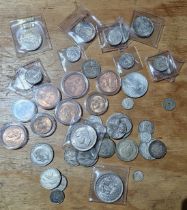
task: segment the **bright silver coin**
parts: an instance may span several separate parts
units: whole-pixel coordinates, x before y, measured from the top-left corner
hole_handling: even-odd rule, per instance
[[[60,185],[56,188],[54,189],[57,190],[64,191],[66,188],[68,184],[67,178],[63,175],[61,175],[61,180]]]
[[[75,148],[71,146],[67,146],[66,148],[65,146],[64,153],[64,159],[68,165],[69,164],[71,166],[78,166],[79,164],[77,158],[78,152]]]
[[[152,141],[153,143],[153,140],[151,140],[151,141],[147,143],[148,142],[140,143],[139,148],[139,152],[144,159],[149,160],[154,160],[155,158],[150,155],[149,150],[149,146]]]
[[[138,132],[140,133],[144,133],[144,132],[152,134],[154,133],[154,126],[153,122],[146,120],[144,120],[140,122],[138,126]]]
[[[108,158],[113,156],[115,152],[115,142],[108,138],[106,138],[102,140],[101,146],[99,152],[99,156],[104,158]]]
[[[154,68],[158,71],[162,72],[167,70],[169,67],[169,61],[167,57],[165,56],[159,55],[161,56],[156,56],[153,61],[152,64]]]
[[[35,85],[42,81],[43,77],[43,76],[42,72],[40,68],[32,68],[34,69],[27,70],[25,74],[25,80],[29,83],[33,85]]]
[[[132,98],[124,98],[122,102],[123,109],[124,108],[128,110],[133,108],[134,104],[134,102]]]
[[[70,47],[65,50],[66,56],[66,57],[68,60],[68,61],[73,63],[77,61],[81,58],[81,52],[80,48],[76,46],[71,46],[73,47]]]
[[[135,60],[134,56],[130,53],[125,53],[123,54],[122,54],[118,61],[119,65],[124,69],[128,69],[132,68],[135,64]]]
[[[144,177],[144,173],[142,171],[136,170],[138,171],[134,171],[133,176],[133,180],[137,182],[142,181],[143,181]]]
[[[118,27],[114,27],[113,29],[109,30],[108,34],[107,35],[107,41],[108,41],[110,45],[115,46],[121,43],[123,38],[123,35],[121,29]]]
[[[89,59],[85,61],[82,65],[82,71],[85,76],[90,79],[96,78],[100,73],[101,72],[101,68],[100,64],[96,61],[92,59]]]
[[[147,142],[151,141],[152,137],[151,133],[145,132],[141,132],[140,134],[139,132],[139,137],[141,142]]]

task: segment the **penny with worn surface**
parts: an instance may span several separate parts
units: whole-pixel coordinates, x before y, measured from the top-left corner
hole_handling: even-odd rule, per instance
[[[76,46],[74,46],[67,48],[65,51],[66,59],[67,57],[68,61],[73,63],[77,61],[81,58],[81,52],[80,48]]]
[[[107,38],[106,36],[108,42],[109,42],[110,45],[115,46],[121,43],[123,38],[122,29],[121,31],[120,27],[114,27],[114,28],[109,30],[107,34]]]
[[[46,110],[55,108],[55,107],[60,100],[61,99],[61,95],[59,90],[53,85],[49,83],[44,83],[46,84],[39,85],[34,94],[34,96],[36,103],[44,109],[46,109]]]
[[[141,132],[140,134],[139,132],[139,137],[141,142],[150,142],[152,138],[152,134],[147,132]]]
[[[101,144],[101,146],[99,152],[99,156],[104,158],[108,158],[113,156],[115,152],[115,142],[108,138],[104,138]]]
[[[133,180],[137,182],[142,181],[143,181],[144,177],[144,173],[142,171],[136,170],[138,171],[134,171],[133,174]]]
[[[158,71],[162,72],[167,70],[169,67],[169,61],[167,57],[165,56],[159,55],[161,56],[156,56],[153,61],[152,64],[154,68]]]
[[[138,153],[138,147],[135,141],[130,139],[125,139],[121,140],[117,145],[116,148],[116,152],[117,156],[120,160],[127,161],[131,161],[133,160],[137,157]]]
[[[80,165],[87,167],[91,167],[91,166],[95,165],[98,159],[97,155],[96,158],[93,154],[93,147],[91,150],[85,151],[79,151],[77,157],[77,159]]]
[[[67,178],[63,175],[61,173],[61,180],[60,185],[56,188],[54,189],[57,190],[64,191],[66,188],[68,184]]]
[[[27,70],[25,73],[25,80],[29,83],[33,85],[35,85],[41,82],[43,78],[43,74],[40,68],[34,68]]]
[[[86,60],[84,63],[83,61],[82,67],[82,71],[85,76],[90,79],[92,79],[96,77],[100,74],[101,70],[101,66],[100,65],[97,61],[92,59],[90,59]]]
[[[50,196],[50,200],[52,203],[59,204],[63,202],[65,197],[65,195],[63,191],[56,189],[55,189],[51,191]]]
[[[156,140],[152,142],[151,142],[149,146],[149,152],[151,155],[153,157],[157,159],[163,158],[166,154],[167,152],[167,148],[165,144],[161,141],[160,140]]]
[[[25,99],[22,99],[18,100],[14,103],[12,107],[12,111],[14,116],[18,121],[25,122],[29,122],[37,112],[38,110],[36,104],[30,100]]]
[[[79,164],[77,158],[78,152],[74,147],[70,146],[66,146],[64,150],[64,159],[66,162],[67,163],[71,166],[78,166]]]
[[[151,143],[155,140],[151,140],[150,142],[144,142],[140,143],[139,148],[139,152],[144,159],[149,160],[154,160],[155,158],[151,156],[151,155],[149,151],[149,147],[150,143]]]
[[[40,166],[45,166],[51,163],[53,159],[54,155],[54,153],[53,148],[48,144],[44,143],[40,143],[35,145],[34,146],[31,150],[30,157],[33,164]]]
[[[96,195],[98,199],[104,202],[108,203],[112,203],[120,199],[124,191],[124,186],[123,182],[120,177],[116,174],[112,173],[105,173],[98,177],[98,179],[96,180],[94,188],[95,192]]]
[[[47,169],[40,174],[40,183],[43,188],[48,189],[53,189],[57,187],[60,183],[61,179],[61,175],[59,171],[60,170],[58,170],[55,168],[49,168]]]
[[[124,108],[128,110],[133,108],[134,104],[134,102],[132,98],[124,98],[122,102],[123,109]]]
[[[1,129],[0,137],[2,145],[7,149],[18,149],[22,147],[27,143],[28,139],[28,132],[26,128],[26,127],[21,124],[17,123],[6,123]]]
[[[121,87],[121,80],[119,76],[114,72],[110,70],[109,71],[105,71],[100,74],[97,78],[97,87],[100,92],[106,95],[114,95],[118,93]]]
[[[32,132],[42,137],[46,137],[51,135],[55,132],[57,125],[55,118],[51,115],[47,113],[38,113],[31,121],[30,127],[31,127]]]
[[[176,106],[176,102],[171,98],[165,98],[162,103],[163,108],[168,111],[170,111],[174,110]]]
[[[69,72],[71,73],[67,73],[63,78],[61,82],[61,87],[64,94],[72,98],[79,98],[86,94],[86,93],[88,90],[88,81],[86,77],[80,72]]]
[[[154,24],[151,19],[145,16],[138,16],[138,18],[137,16],[133,22],[133,28],[136,35],[142,38],[146,38],[151,36],[154,30]]]
[[[134,98],[138,98],[142,96],[147,92],[148,88],[148,82],[146,78],[141,74],[136,72],[133,72],[128,74],[122,78],[122,89],[125,94],[130,97]]]
[[[102,124],[102,121],[100,117],[99,116],[91,115],[86,119],[92,123],[96,123],[94,122]]]
[[[153,122],[152,122],[148,120],[144,120],[140,122],[138,126],[138,132],[140,133],[144,133],[144,132],[152,134],[154,133],[154,126]]]
[[[121,55],[118,61],[119,65],[124,69],[128,69],[132,68],[135,64],[135,60],[134,56],[130,53],[125,53]]]
[[[82,115],[82,111],[81,107],[79,103],[70,99],[71,100],[68,100],[60,101],[57,106],[55,110],[55,114],[57,121],[65,125],[70,125],[75,123],[79,121]]]

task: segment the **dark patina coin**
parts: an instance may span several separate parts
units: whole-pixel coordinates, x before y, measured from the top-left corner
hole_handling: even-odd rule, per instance
[[[163,100],[162,105],[164,109],[168,111],[173,111],[171,110],[175,109],[176,105],[176,103],[173,99],[169,98],[167,98]]]
[[[59,190],[55,190],[51,191],[50,197],[50,201],[53,203],[59,204],[63,202],[65,197],[64,192]]]
[[[104,158],[108,158],[113,156],[115,152],[115,145],[114,141],[110,140],[112,139],[106,138],[104,139],[103,140],[100,148],[99,155],[99,156]]]
[[[165,144],[163,142],[159,140],[156,140],[152,142],[149,146],[149,152],[151,155],[153,157],[157,159],[163,158],[167,152],[167,148]]]

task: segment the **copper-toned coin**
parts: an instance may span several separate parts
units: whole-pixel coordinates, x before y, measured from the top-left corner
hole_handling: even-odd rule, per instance
[[[60,91],[53,85],[49,83],[45,83],[45,84],[40,85],[36,90],[34,95],[36,103],[42,107],[44,109],[53,109],[57,104],[60,101],[61,97]]]
[[[34,133],[42,137],[46,137],[52,135],[55,131],[57,126],[55,118],[51,115],[46,113],[38,113],[32,120],[30,125],[33,132]]]
[[[67,99],[69,100],[66,100],[59,102],[55,110],[56,119],[61,123],[65,125],[70,125],[75,123],[79,121],[81,117],[82,113],[82,110],[80,104],[76,102],[71,99]]]
[[[1,129],[1,137],[0,135],[2,145],[6,148],[9,149],[18,149],[22,147],[27,143],[28,139],[28,133],[26,127],[25,128],[22,124],[16,123],[6,123]]]
[[[96,115],[100,115],[107,111],[108,107],[108,101],[107,97],[102,94],[97,92],[94,92],[90,94],[89,95],[86,100],[85,104],[87,111],[91,114]]]
[[[88,81],[86,77],[82,73],[78,72],[73,72],[66,74],[63,78],[61,84],[62,92],[63,90],[64,94],[72,98],[79,98],[86,94],[86,93],[88,90]]]
[[[97,81],[97,87],[99,91],[106,95],[114,95],[118,93],[121,87],[121,80],[119,76],[114,72],[110,70],[109,71],[105,71],[98,76]]]

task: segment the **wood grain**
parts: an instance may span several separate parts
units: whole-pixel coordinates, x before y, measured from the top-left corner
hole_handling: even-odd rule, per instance
[[[120,161],[115,157],[106,160],[100,159],[98,164],[110,164],[131,167],[128,190],[127,204],[123,206],[106,205],[102,204],[88,202],[89,182],[92,168],[79,167],[73,168],[69,166],[64,162],[63,157],[62,143],[67,127],[59,125],[55,134],[48,138],[42,139],[30,134],[30,138],[29,142],[23,149],[15,151],[10,151],[0,148],[0,209],[5,210],[50,210],[54,209],[75,210],[117,209],[136,210],[164,210],[168,209],[177,210],[182,209],[182,203],[187,197],[187,168],[186,164],[187,160],[187,131],[187,98],[186,89],[187,78],[186,63],[177,78],[175,83],[169,83],[165,82],[153,83],[145,67],[141,72],[149,78],[149,92],[142,98],[135,100],[135,105],[134,110],[124,111],[121,106],[121,102],[124,97],[122,92],[113,97],[109,97],[110,105],[108,112],[102,116],[104,122],[111,113],[116,112],[123,112],[127,114],[132,118],[134,126],[133,132],[131,136],[138,142],[137,129],[138,122],[145,118],[152,120],[156,125],[155,137],[162,137],[168,148],[168,153],[163,160],[147,161],[140,156],[134,161],[127,163]],[[58,85],[63,73],[57,54],[57,50],[71,45],[71,41],[67,39],[65,35],[61,33],[57,26],[64,18],[74,10],[75,5],[74,1],[56,0],[32,0],[5,0],[7,1],[0,0],[0,94],[0,111],[1,115],[0,124],[14,120],[11,114],[11,106],[14,101],[20,97],[12,93],[7,93],[7,86],[10,80],[10,76],[14,75],[14,70],[17,66],[35,58],[41,59],[53,83]],[[146,11],[156,15],[164,17],[166,25],[161,38],[158,49],[151,48],[142,44],[133,42],[132,44],[137,47],[143,61],[148,56],[163,50],[169,49],[178,57],[187,62],[187,14],[187,1],[159,0],[97,0],[93,1],[89,0],[81,0],[80,2],[88,8],[102,21],[106,23],[114,21],[116,17],[121,16],[125,18],[127,22],[130,22],[133,10],[136,9]],[[9,27],[9,21],[19,18],[36,15],[44,14],[53,47],[51,51],[20,59],[16,58],[14,47]],[[52,205],[49,201],[49,192],[39,186],[39,175],[43,168],[34,167],[31,163],[29,157],[30,150],[33,144],[38,142],[45,142],[49,143],[54,147],[55,153],[55,157],[53,163],[49,166],[58,168],[62,173],[68,177],[69,184],[65,193],[66,197],[64,203],[58,206]],[[102,65],[102,69],[114,69],[114,65],[112,61],[112,53],[102,54],[96,39],[86,52],[89,57],[96,58]],[[176,101],[177,105],[176,109],[171,112],[166,112],[161,106],[161,101],[167,97],[171,97]],[[142,183],[134,183],[132,180],[132,171],[136,169],[144,170],[145,178]],[[91,81],[91,86],[90,91],[95,89],[95,81]],[[84,98],[78,101],[83,103]],[[86,112],[83,116],[87,116]],[[29,123],[25,126],[29,127]]]

